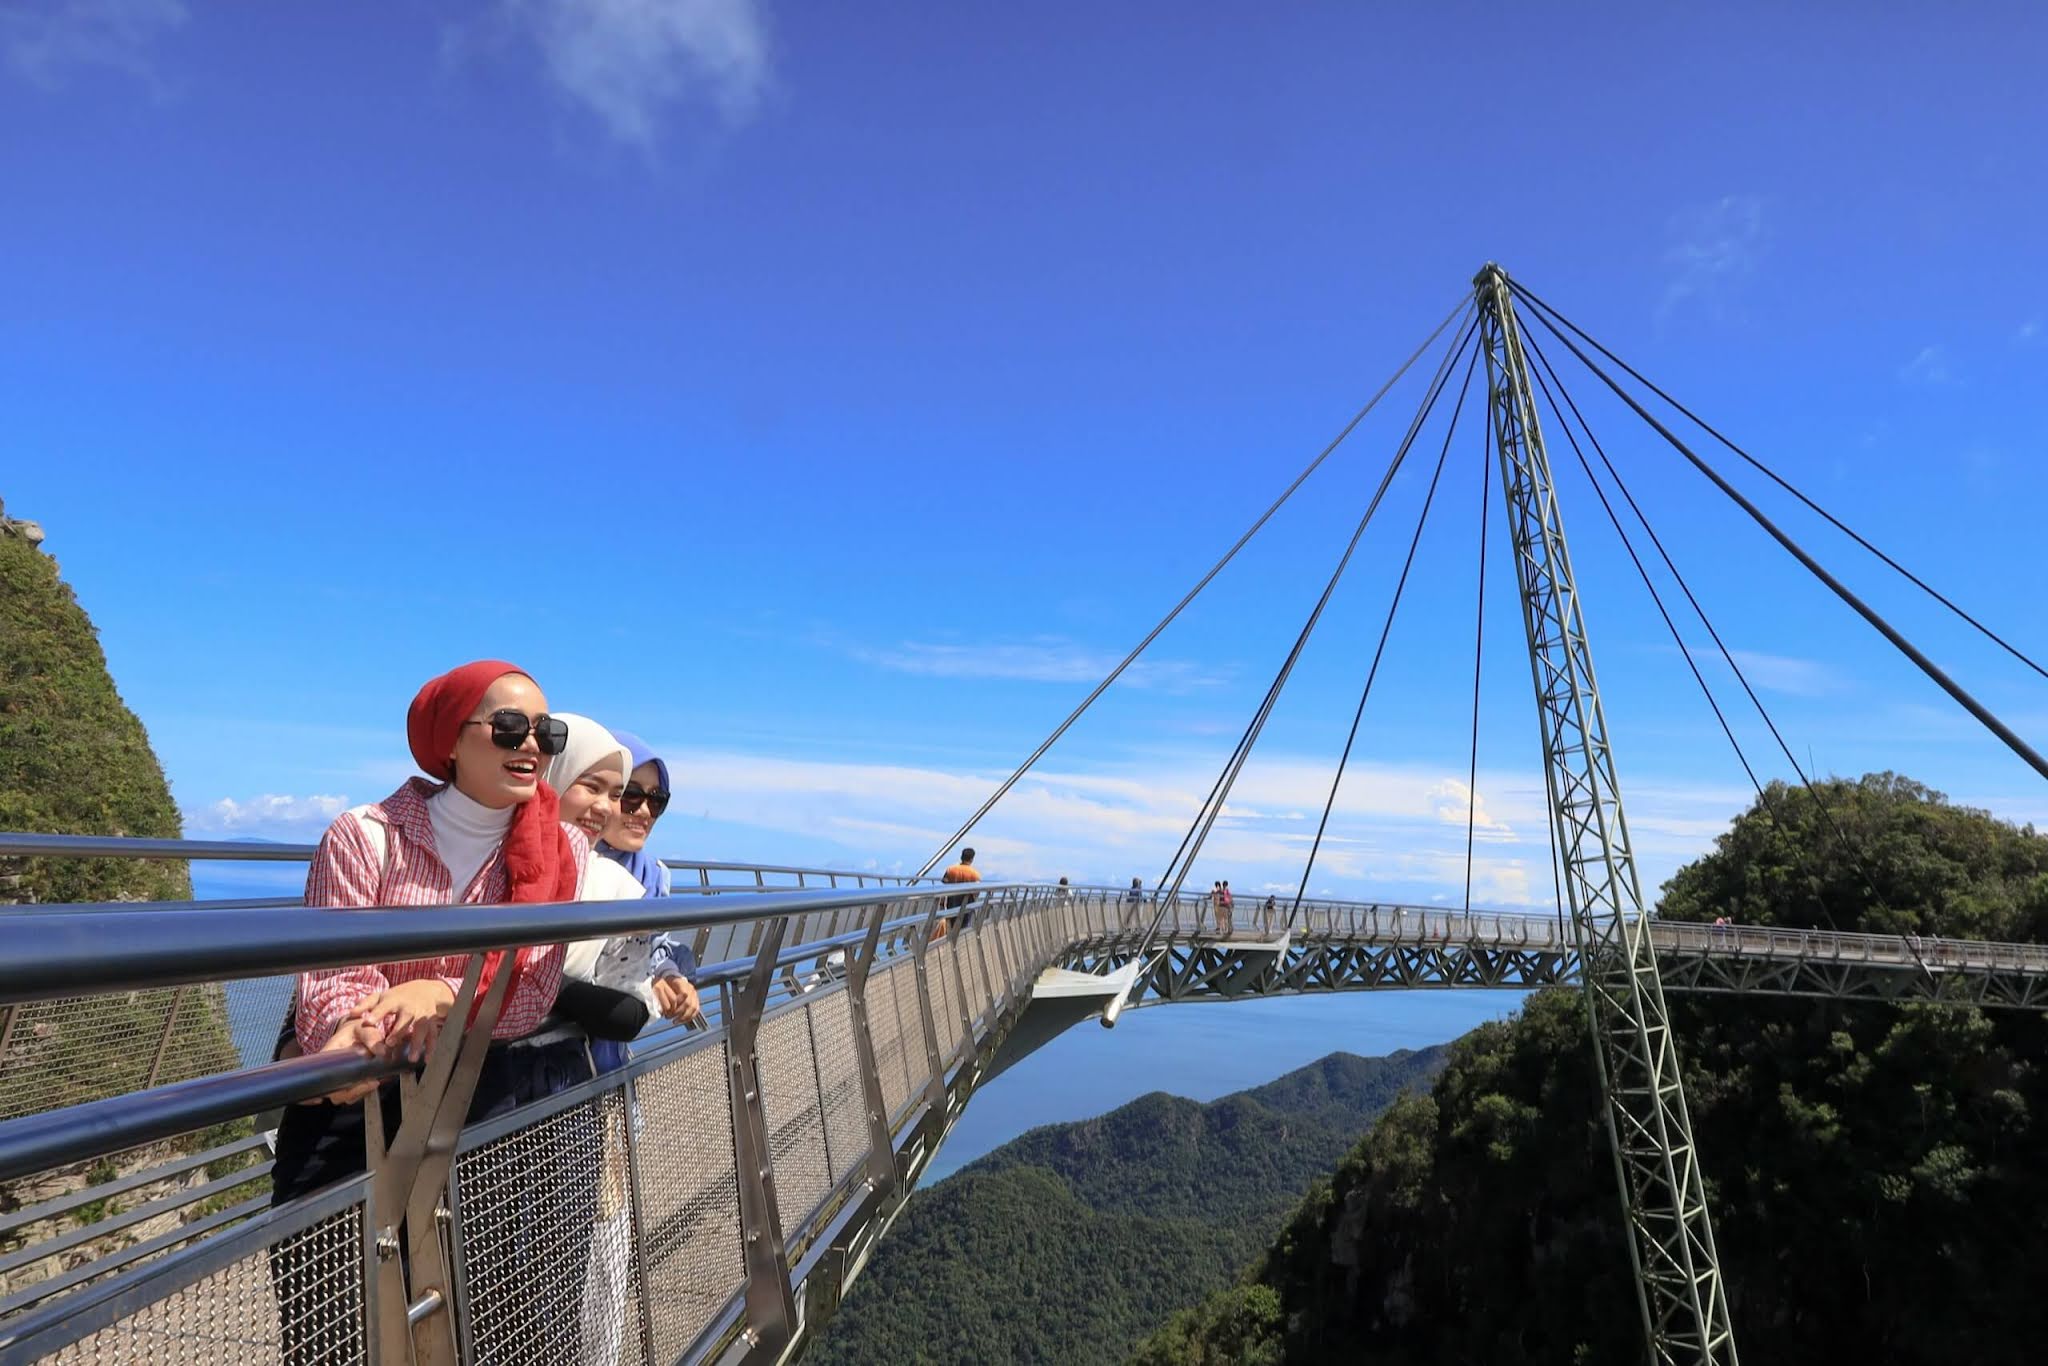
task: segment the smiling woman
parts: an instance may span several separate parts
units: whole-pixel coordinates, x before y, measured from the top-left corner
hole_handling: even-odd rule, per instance
[[[383,801],[347,811],[328,828],[309,868],[305,900],[312,906],[391,907],[573,901],[582,887],[591,849],[582,831],[561,821],[557,794],[542,778],[543,763],[566,748],[569,726],[546,712],[546,698],[533,678],[504,661],[476,661],[432,680],[418,692],[407,715],[407,739],[416,764],[431,778],[413,778]],[[295,1030],[302,1051],[353,1051],[416,1062],[425,1056],[450,1013],[469,962],[465,955],[304,973],[298,982]],[[581,1040],[526,1043],[554,1006],[565,967],[560,944],[526,947],[486,960],[478,997],[499,970],[512,975],[468,1112],[470,1123],[515,1108],[592,1077],[591,1057]],[[401,1117],[397,1084],[386,1081],[286,1109],[276,1137],[272,1202],[281,1204],[363,1170],[367,1152],[362,1097],[380,1106],[386,1134],[396,1133]],[[335,1325],[295,1319],[286,1325],[285,1359],[295,1363],[321,1360]],[[282,1300],[297,1294],[311,1269],[280,1250],[271,1267]],[[558,1288],[538,1285],[519,1304],[541,1314],[575,1313]],[[595,1128],[567,1139],[596,1151]],[[563,1190],[561,1198],[574,1203],[595,1192]]]

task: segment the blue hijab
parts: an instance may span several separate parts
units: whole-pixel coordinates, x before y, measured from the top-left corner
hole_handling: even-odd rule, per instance
[[[618,850],[601,841],[595,846],[598,853],[622,866],[642,884],[648,896],[667,896],[670,890],[670,874],[655,856],[644,849],[634,852]],[[668,766],[642,739],[628,732],[612,730],[613,737],[628,750],[632,769],[652,762],[657,771],[659,788],[671,790]]]

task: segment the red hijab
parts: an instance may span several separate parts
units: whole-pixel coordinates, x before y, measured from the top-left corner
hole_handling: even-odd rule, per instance
[[[516,807],[503,843],[509,886],[508,900],[515,903],[569,902],[576,899],[577,870],[572,846],[560,823],[558,796],[544,781],[538,781],[535,796]],[[483,660],[463,665],[427,682],[416,695],[407,714],[407,738],[415,761],[430,777],[451,782],[455,772],[451,754],[462,727],[495,681],[509,674],[525,674],[525,670],[505,661]],[[515,982],[547,953],[550,947],[530,947],[519,950],[514,965]],[[478,1003],[489,988],[502,954],[490,954],[477,989]]]

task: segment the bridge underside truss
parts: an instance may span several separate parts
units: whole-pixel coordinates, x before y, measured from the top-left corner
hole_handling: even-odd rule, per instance
[[[1180,939],[1154,942],[1132,989],[1130,1006],[1373,990],[1481,989],[1524,990],[1580,984],[1578,953],[1551,945],[1509,945],[1453,941],[1390,943],[1297,939],[1281,950],[1224,940]],[[1807,951],[1747,950],[1735,942],[1679,943],[1660,925],[1653,933],[1657,964],[1667,992],[1796,997],[1898,1004],[1917,1001],[2048,1011],[2048,974],[2037,965],[1921,962],[1911,958],[1846,958],[1822,936]],[[1136,937],[1079,944],[1060,957],[1058,967],[1105,975],[1127,966],[1139,951]]]

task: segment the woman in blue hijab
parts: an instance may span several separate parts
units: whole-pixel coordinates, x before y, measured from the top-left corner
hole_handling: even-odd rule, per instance
[[[671,891],[670,871],[646,848],[654,825],[667,808],[671,797],[669,766],[633,733],[613,730],[613,737],[627,749],[632,767],[617,809],[595,851],[620,865],[646,888],[648,896],[668,896]],[[685,1021],[700,1016],[695,992],[688,982],[697,965],[693,949],[665,934],[654,939],[655,992],[666,1018]]]
[[[668,767],[638,735],[614,730],[611,734],[627,749],[632,765],[618,808],[597,847],[597,852],[619,864],[641,882],[650,896],[666,896],[671,892],[669,871],[646,848],[653,827],[668,805],[671,793]]]

